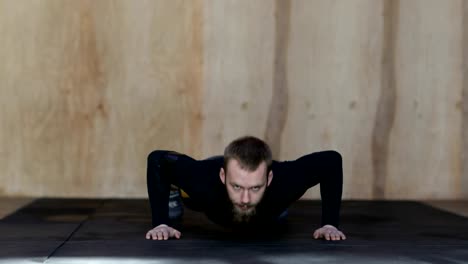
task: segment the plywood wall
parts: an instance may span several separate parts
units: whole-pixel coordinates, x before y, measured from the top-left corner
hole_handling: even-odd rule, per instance
[[[339,150],[343,155],[345,179],[344,198],[365,199],[447,199],[468,198],[468,131],[468,69],[468,2],[461,0],[446,1],[430,0],[345,0],[207,1],[116,1],[66,0],[24,1],[0,0],[0,195],[110,197],[146,197],[146,156],[152,149],[172,149],[202,158],[221,153],[225,145],[240,135],[249,134],[263,138],[271,144],[276,159],[291,160],[307,153],[327,149]],[[306,194],[304,198],[319,198],[319,193],[317,187]]]

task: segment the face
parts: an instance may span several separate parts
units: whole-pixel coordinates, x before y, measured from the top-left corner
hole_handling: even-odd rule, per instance
[[[273,175],[274,174],[270,171],[267,178],[267,168],[265,162],[261,163],[255,171],[249,171],[242,168],[237,160],[231,159],[227,165],[227,171],[226,173],[222,167],[220,171],[220,179],[225,184],[229,198],[233,205],[234,220],[241,222],[248,222],[251,216],[255,215],[256,207],[261,200],[265,192],[266,187],[270,185]]]

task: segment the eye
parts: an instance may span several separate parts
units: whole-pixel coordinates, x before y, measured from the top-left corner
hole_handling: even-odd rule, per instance
[[[261,188],[257,186],[256,187],[252,187],[253,192],[254,191],[257,191]]]
[[[239,190],[240,188],[241,187],[237,185],[233,185],[234,190]]]

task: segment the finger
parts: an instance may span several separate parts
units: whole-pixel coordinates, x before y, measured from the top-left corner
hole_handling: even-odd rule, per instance
[[[340,231],[336,231],[335,234],[337,240],[341,240],[342,238],[342,233]]]
[[[322,232],[318,231],[316,233],[316,239],[319,239],[324,237],[324,234]]]
[[[169,238],[169,235],[167,230],[165,229],[161,232],[163,232],[163,239],[166,240]]]
[[[173,228],[169,230],[169,236],[171,237],[175,237],[175,236],[178,231],[179,230],[177,230]]]
[[[162,240],[163,238],[162,231],[160,230],[158,230],[156,234],[157,234],[157,238],[158,240]]]
[[[325,234],[322,229],[318,229],[314,232],[314,236],[316,237],[316,239],[324,238],[324,234]]]
[[[334,232],[332,235],[334,241],[339,240],[340,240],[340,238],[338,234],[339,233]]]
[[[330,233],[326,233],[325,236],[326,240],[330,240]]]
[[[346,236],[343,234],[345,233],[339,232],[341,238],[344,240],[346,239]]]
[[[181,232],[175,229],[173,229],[174,231],[174,236],[179,239],[181,236]]]
[[[160,230],[158,230],[158,238],[159,240],[163,240],[164,238],[164,234],[162,229]]]
[[[332,240],[339,240],[339,236],[337,232],[335,231],[334,230],[331,234]]]
[[[153,234],[150,230],[146,235],[146,239],[152,239],[153,238]]]
[[[315,231],[313,234],[314,239],[318,239],[318,234],[317,233],[319,232]]]

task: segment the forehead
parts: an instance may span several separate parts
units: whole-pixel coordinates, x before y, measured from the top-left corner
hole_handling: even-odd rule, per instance
[[[230,159],[227,165],[227,176],[229,181],[238,184],[246,185],[250,186],[257,185],[262,185],[266,180],[265,174],[266,172],[266,163],[262,162],[255,171],[249,171],[243,168],[236,159]]]

